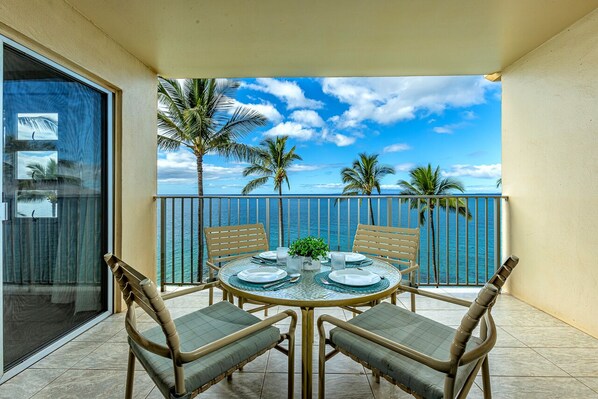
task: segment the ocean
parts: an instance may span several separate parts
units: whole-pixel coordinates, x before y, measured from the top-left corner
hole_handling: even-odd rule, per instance
[[[440,207],[435,207],[433,218],[436,236],[437,263],[439,270],[439,284],[444,285],[479,285],[485,283],[500,264],[500,195],[456,196],[466,201],[470,219]],[[371,224],[367,199],[356,199],[335,201],[335,198],[312,196],[284,196],[283,204],[284,247],[296,239],[309,235],[322,237],[333,251],[350,251],[358,223]],[[197,198],[185,196],[174,197],[162,196],[158,199],[158,217],[157,264],[159,281],[162,261],[165,267],[165,284],[185,284],[197,282],[197,248],[198,244],[197,215],[199,202]],[[213,226],[254,223],[263,223],[269,235],[270,249],[278,247],[278,199],[261,196],[241,197],[209,197],[204,200],[204,225]],[[431,222],[427,219],[419,226],[417,209],[412,209],[409,203],[396,197],[376,197],[371,199],[375,224],[403,227],[420,227],[420,248],[419,259],[421,284],[435,284],[432,257],[432,237]],[[165,249],[163,260],[161,252],[162,241]],[[164,216],[164,231],[160,224]],[[411,204],[417,204],[417,199],[413,199]],[[204,278],[208,274],[204,268]]]

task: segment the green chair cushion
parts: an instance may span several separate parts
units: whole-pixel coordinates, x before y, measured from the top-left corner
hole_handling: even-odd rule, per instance
[[[221,302],[178,318],[174,320],[181,343],[181,351],[185,352],[194,350],[202,346],[259,322],[259,318],[244,311],[228,302]],[[190,392],[202,386],[223,373],[267,348],[279,341],[280,335],[279,329],[274,327],[267,327],[245,338],[239,340],[184,366],[186,390]],[[129,338],[129,343],[134,353],[163,394],[168,398],[174,391],[174,368],[172,360],[154,354],[144,349]],[[161,328],[158,326],[142,333],[146,338],[155,342],[165,345],[165,338]]]
[[[450,359],[450,346],[453,341],[456,330],[400,307],[386,303],[382,303],[349,320],[349,323],[438,359],[446,360]],[[425,398],[442,398],[444,394],[444,386],[445,374],[434,370],[413,360],[340,328],[333,328],[330,333],[331,341],[339,348],[366,362],[417,394]],[[456,380],[456,393],[462,388],[468,375],[475,366],[475,362],[460,367]],[[468,349],[478,346],[482,341],[478,338],[472,336],[468,343]]]

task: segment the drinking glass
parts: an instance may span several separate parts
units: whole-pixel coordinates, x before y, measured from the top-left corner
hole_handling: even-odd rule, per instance
[[[280,265],[286,265],[288,256],[288,247],[278,247],[276,252],[276,256],[277,264]]]
[[[299,273],[302,271],[303,265],[303,257],[301,256],[288,256],[287,261],[287,273],[290,274],[295,273]]]
[[[332,252],[331,255],[331,269],[334,270],[340,270],[344,269],[346,265],[345,254],[341,252]]]

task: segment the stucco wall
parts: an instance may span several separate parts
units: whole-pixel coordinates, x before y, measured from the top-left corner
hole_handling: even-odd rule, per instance
[[[3,0],[0,4],[0,33],[107,87],[116,92],[115,119],[116,123],[115,136],[115,252],[155,280],[155,251],[156,223],[153,196],[156,192],[156,79],[155,74],[62,0],[27,1],[19,0]]]
[[[598,11],[595,11],[503,71],[503,190],[510,198],[512,252],[521,258],[521,262],[514,274],[509,287],[513,295],[593,335],[598,337],[598,51]]]

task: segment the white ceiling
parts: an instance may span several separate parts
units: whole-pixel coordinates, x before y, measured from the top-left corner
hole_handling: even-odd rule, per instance
[[[127,50],[159,74],[174,77],[342,76],[452,75],[469,74],[485,74],[501,70],[598,7],[597,0],[337,0],[78,0],[65,0]]]

